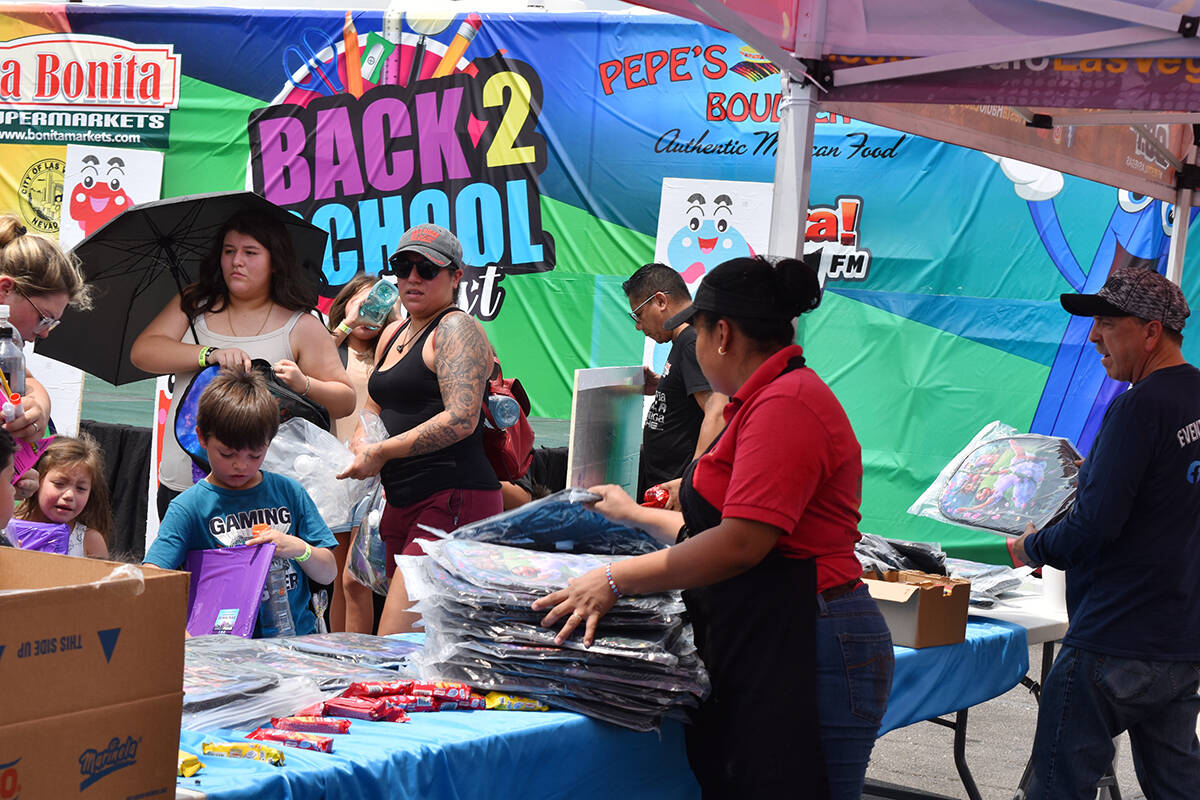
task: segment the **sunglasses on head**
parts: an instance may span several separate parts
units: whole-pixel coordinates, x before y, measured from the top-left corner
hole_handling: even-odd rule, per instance
[[[388,260],[397,278],[407,278],[414,267],[422,280],[432,280],[445,268],[434,263],[428,259],[419,255],[403,252],[394,254]]]

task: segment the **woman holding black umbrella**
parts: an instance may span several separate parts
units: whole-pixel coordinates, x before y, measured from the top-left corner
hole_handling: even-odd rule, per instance
[[[234,370],[248,369],[254,357],[272,362],[276,375],[292,389],[325,407],[334,419],[354,412],[355,395],[326,329],[312,312],[317,298],[316,289],[301,270],[289,235],[280,221],[270,215],[250,212],[234,215],[219,229],[211,250],[200,266],[198,279],[170,301],[133,344],[129,359],[140,369],[157,374],[174,373],[176,390],[186,386],[198,369],[215,364]],[[174,497],[193,484],[191,461],[172,436],[165,437],[159,475],[158,511],[161,517]],[[172,430],[181,392],[175,391],[166,428]]]
[[[77,263],[49,238],[29,233],[16,215],[0,215],[0,305],[9,305],[11,323],[26,343],[45,338],[55,328],[68,305],[81,309],[90,308],[90,292]],[[40,437],[48,422],[50,414],[50,400],[45,388],[27,372],[25,394],[22,400],[24,415],[2,426],[15,437],[33,442]]]

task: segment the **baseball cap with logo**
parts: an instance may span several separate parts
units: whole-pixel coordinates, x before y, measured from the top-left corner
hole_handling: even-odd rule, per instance
[[[419,224],[406,231],[390,259],[394,259],[402,252],[416,252],[440,267],[452,266],[458,269],[463,268],[461,243],[452,233],[443,227],[432,224]]]
[[[1135,316],[1148,321],[1160,321],[1164,328],[1178,332],[1182,331],[1190,309],[1179,286],[1152,269],[1141,267],[1121,267],[1113,270],[1102,288],[1095,294],[1061,294],[1060,301],[1065,310],[1075,316]]]

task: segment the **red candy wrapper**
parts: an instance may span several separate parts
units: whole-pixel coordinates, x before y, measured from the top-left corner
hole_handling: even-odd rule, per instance
[[[400,710],[406,712],[429,712],[439,710],[440,703],[437,699],[430,696],[398,695],[384,697],[380,699],[387,708]]]
[[[324,712],[325,716],[346,717],[367,720],[379,720],[386,716],[387,712],[382,698],[348,697],[340,697],[325,701]]]
[[[409,694],[416,696],[430,696],[439,700],[466,701],[474,691],[469,685],[453,682],[439,681],[437,682],[412,682]]]
[[[660,485],[655,485],[646,489],[643,496],[642,506],[653,508],[665,508],[669,498],[669,491]]]
[[[323,713],[324,705],[324,701],[319,701],[303,708],[295,712],[292,716],[299,717],[320,717]]]
[[[354,682],[341,695],[345,697],[359,696],[364,697],[377,697],[391,695],[406,695],[411,694],[412,681],[398,680],[392,681]]]
[[[485,710],[487,707],[485,696],[477,693],[472,693],[465,708],[471,710]]]
[[[349,719],[337,719],[320,716],[297,715],[292,717],[272,718],[271,723],[274,728],[283,730],[327,734],[348,734],[351,723]]]
[[[260,728],[247,735],[247,739],[276,742],[289,746],[309,750],[328,753],[333,752],[333,741],[332,737],[294,731]]]

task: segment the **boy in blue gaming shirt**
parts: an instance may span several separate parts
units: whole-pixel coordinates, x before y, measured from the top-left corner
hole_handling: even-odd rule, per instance
[[[242,376],[223,369],[203,392],[198,403],[197,432],[200,443],[206,448],[211,470],[206,478],[181,494],[170,505],[144,561],[167,569],[178,569],[190,551],[244,544],[275,543],[275,557],[286,559],[288,596],[297,635],[316,633],[317,627],[307,581],[299,573],[322,585],[333,582],[337,569],[332,549],[337,543],[305,489],[294,479],[259,469],[279,425],[279,410],[262,377],[252,372]],[[263,602],[254,634],[256,638],[274,637],[277,631]],[[270,528],[256,536],[250,531],[255,524],[268,524]]]

